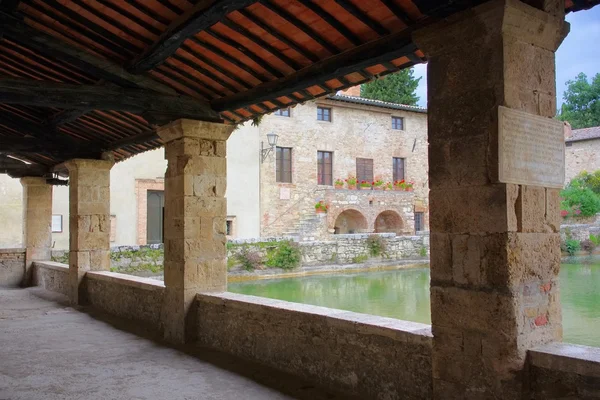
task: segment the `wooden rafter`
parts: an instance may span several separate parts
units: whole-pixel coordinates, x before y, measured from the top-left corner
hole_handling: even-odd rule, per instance
[[[389,34],[389,31],[378,22],[374,20],[367,15],[350,0],[335,0],[336,4],[337,3],[349,13],[373,30],[378,34],[382,36]]]
[[[293,92],[300,91],[309,87],[322,84],[326,81],[355,72],[360,71],[367,67],[375,65],[414,53],[416,46],[412,43],[409,32],[391,35],[373,42],[360,46],[349,51],[324,60],[284,78],[262,84],[246,92],[211,101],[213,108],[218,111],[236,109],[260,102],[286,95]]]
[[[143,75],[134,75],[125,71],[123,67],[108,60],[99,57],[65,43],[53,37],[31,28],[21,21],[5,13],[0,12],[0,34],[9,37],[14,41],[32,49],[45,56],[59,60],[64,60],[89,74],[124,87],[137,88],[151,90],[165,94],[176,94],[175,90],[152,79]]]
[[[202,0],[170,25],[168,29],[140,56],[132,62],[129,69],[134,73],[139,73],[151,70],[161,64],[177,50],[185,40],[210,27],[218,22],[229,13],[236,10],[242,9],[256,2],[256,0],[232,0],[215,2],[210,0]]]
[[[357,46],[362,44],[362,40],[343,24],[312,0],[299,0],[302,5],[303,5],[315,13],[354,45]]]

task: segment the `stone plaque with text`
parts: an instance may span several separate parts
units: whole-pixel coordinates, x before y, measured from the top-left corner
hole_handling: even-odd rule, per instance
[[[565,169],[564,159],[565,155],[563,127],[563,122],[500,106],[499,111],[499,182],[558,188],[562,188],[564,183]]]

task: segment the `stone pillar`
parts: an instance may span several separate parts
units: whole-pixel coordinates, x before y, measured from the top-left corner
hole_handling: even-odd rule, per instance
[[[498,128],[499,105],[548,118],[556,116],[555,52],[569,29],[562,16],[554,16],[516,0],[495,0],[418,31],[414,37],[416,44],[428,56],[428,115],[431,257],[431,301],[433,341],[433,389],[435,399],[520,399],[525,375],[523,371],[527,349],[562,338],[561,312],[557,277],[560,265],[559,208],[559,190],[537,186],[499,183]]]
[[[112,160],[74,159],[64,163],[69,172],[69,240],[70,244],[69,261],[69,271],[70,299],[73,304],[81,304],[85,302],[84,294],[85,290],[81,284],[87,271],[108,271],[110,267],[110,171],[114,163]]]
[[[52,209],[52,185],[47,184],[45,178],[37,177],[24,177],[20,179],[23,187],[23,245],[26,249],[25,270],[22,285],[27,286],[31,282],[32,274],[31,266],[33,261],[51,260],[51,231]]]
[[[197,292],[204,291],[227,291],[226,244],[225,226],[226,222],[226,142],[234,127],[224,124],[181,119],[160,128],[157,132],[165,144],[165,156],[168,162],[165,178],[164,241],[165,254],[164,261],[166,291],[161,316],[165,340],[181,344],[193,334],[193,318],[194,312],[190,310]],[[186,324],[192,328],[186,335]]]

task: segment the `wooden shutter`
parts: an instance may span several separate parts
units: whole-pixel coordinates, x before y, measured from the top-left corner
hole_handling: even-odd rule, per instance
[[[291,155],[292,149],[290,148],[276,147],[276,182],[291,183],[292,181],[292,162]]]
[[[404,180],[405,178],[405,159],[403,158],[393,158],[393,180],[396,181]]]
[[[333,154],[332,152],[318,151],[318,185],[332,185],[332,160]]]
[[[357,174],[357,178],[359,182],[365,180],[363,181],[373,182],[373,160],[371,159],[357,158],[356,161]]]

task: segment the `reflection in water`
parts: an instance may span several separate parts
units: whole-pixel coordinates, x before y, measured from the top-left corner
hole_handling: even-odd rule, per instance
[[[560,292],[562,307],[564,339],[567,342],[595,346],[600,346],[600,265],[586,265],[562,264],[560,275]]]
[[[228,290],[232,292],[291,301],[389,317],[425,323],[430,323],[429,280],[429,268],[424,268],[405,270],[347,274],[326,275],[233,283],[228,284]]]
[[[378,272],[313,276],[308,277],[253,281],[238,283],[230,283],[228,289],[232,292],[284,300],[401,319],[415,322],[430,323],[429,268],[420,268]],[[563,315],[564,341],[573,343],[596,346],[600,346],[600,265],[577,265],[563,264],[560,273],[560,286]]]

